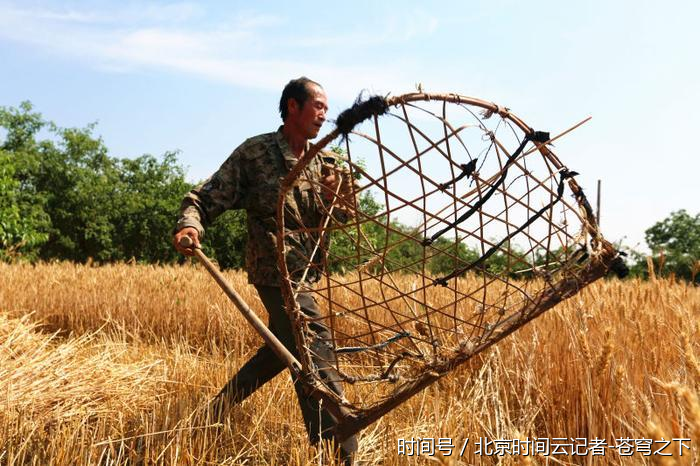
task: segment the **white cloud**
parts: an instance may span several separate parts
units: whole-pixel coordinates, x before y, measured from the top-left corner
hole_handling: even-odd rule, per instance
[[[293,38],[285,45],[295,47],[339,47],[341,51],[351,48],[376,46],[390,44],[399,44],[430,36],[435,32],[439,24],[438,19],[420,10],[416,10],[397,16],[386,18],[381,17],[365,24],[363,29],[349,31],[341,30],[335,31],[331,34],[325,33],[317,35],[307,34],[302,37]]]
[[[13,16],[27,20],[44,20],[53,22],[85,24],[114,24],[154,22],[180,23],[202,16],[204,11],[197,3],[185,2],[175,2],[160,4],[133,4],[125,3],[116,8],[94,11],[84,11],[71,8],[62,8],[52,9],[37,7],[26,7],[18,8],[8,4],[0,5],[0,10]]]
[[[24,9],[0,4],[0,39],[21,43],[51,54],[79,60],[94,68],[109,72],[126,72],[140,68],[158,69],[193,75],[238,86],[277,91],[291,76],[308,75],[321,82],[337,99],[350,100],[359,92],[358,83],[364,88],[378,82],[387,89],[409,89],[414,85],[387,67],[368,64],[353,65],[341,62],[295,59],[288,52],[290,45],[301,46],[302,41],[280,37],[285,18],[256,14],[240,14],[216,24],[190,24],[198,21],[186,21],[204,14],[197,6],[189,3],[173,3],[160,6],[146,6],[137,10],[129,7],[119,11],[81,11],[32,8]],[[436,26],[436,20],[409,18],[405,21],[393,20],[383,36],[373,37],[372,42],[380,41],[409,40],[414,37],[430,33]],[[313,47],[328,46],[328,41],[316,45],[312,39],[306,45],[313,56]],[[337,40],[351,40],[364,35],[358,32]],[[280,50],[279,43],[284,44],[286,52]]]

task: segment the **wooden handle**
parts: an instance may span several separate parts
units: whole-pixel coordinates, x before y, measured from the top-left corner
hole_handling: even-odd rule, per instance
[[[201,250],[195,246],[193,240],[188,236],[184,236],[179,240],[179,244],[185,248],[194,248],[194,253],[202,264],[212,276],[229,298],[235,305],[247,321],[250,323],[265,342],[293,373],[296,377],[301,375],[301,365],[298,361],[251,309],[229,283],[218,269]]]
[[[193,247],[194,243],[192,239],[188,236],[183,236],[179,241],[180,246],[181,246],[188,249],[192,247]]]
[[[183,236],[179,241],[180,246],[193,249],[195,255],[246,319],[278,357],[290,370],[294,379],[304,378],[304,390],[311,396],[319,400],[325,400],[324,407],[339,419],[348,419],[349,413],[347,409],[341,405],[319,385],[319,382],[304,375],[302,365],[296,358],[279,340],[251,309],[228,282],[219,270],[199,248],[195,246],[193,240],[188,236]],[[351,427],[347,432],[338,431],[338,435],[343,439],[355,432]]]

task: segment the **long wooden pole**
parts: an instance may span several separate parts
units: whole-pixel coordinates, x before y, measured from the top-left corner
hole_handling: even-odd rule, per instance
[[[261,336],[265,342],[274,352],[294,373],[295,378],[301,375],[301,365],[298,361],[284,345],[277,338],[251,309],[229,283],[218,269],[204,253],[202,250],[194,245],[190,237],[185,236],[180,239],[180,245],[185,248],[193,250],[195,255],[220,286],[229,298],[236,306],[245,318]]]
[[[302,385],[308,396],[312,396],[322,403],[324,408],[339,420],[342,420],[342,424],[349,433],[344,435],[350,435],[358,430],[346,426],[353,423],[347,421],[353,417],[346,407],[340,405],[332,394],[316,380],[312,377],[305,376],[301,364],[295,357],[279,340],[250,308],[201,249],[195,246],[191,238],[186,236],[180,239],[180,245],[187,249],[192,249],[194,254],[212,276],[229,298],[239,310],[244,317],[253,327],[265,342],[290,370],[294,380],[300,379],[303,381]],[[339,439],[344,440],[345,436]]]

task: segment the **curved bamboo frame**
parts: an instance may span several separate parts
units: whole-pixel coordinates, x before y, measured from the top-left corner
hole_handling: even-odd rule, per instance
[[[290,277],[285,254],[286,236],[289,232],[285,227],[285,209],[287,197],[304,170],[319,152],[341,134],[337,128],[325,136],[300,158],[288,175],[282,180],[277,208],[277,247],[279,268],[283,278],[282,289],[288,312],[294,325],[302,370],[311,395],[323,400],[324,405],[339,419],[338,436],[346,437],[362,429],[475,355],[496,343],[590,283],[605,276],[618,253],[601,235],[592,210],[581,189],[572,176],[564,177],[568,172],[565,166],[547,146],[550,141],[533,142],[535,147],[521,153],[523,157],[536,151],[554,168],[552,175],[561,174],[558,198],[569,209],[576,212],[582,231],[588,238],[588,253],[571,264],[571,270],[565,270],[556,283],[552,282],[531,299],[524,301],[521,306],[502,319],[492,328],[485,324],[486,337],[481,337],[475,345],[458,346],[449,357],[441,353],[430,362],[422,364],[422,372],[403,383],[393,392],[376,403],[365,406],[353,405],[330,390],[314,372],[311,355],[306,340],[309,322],[303,316],[295,299],[295,288]],[[386,98],[389,108],[402,108],[408,125],[409,123],[405,105],[433,101],[475,107],[484,110],[484,119],[497,115],[519,128],[526,136],[535,135],[533,129],[506,108],[485,100],[453,94],[433,94],[419,92]],[[504,180],[509,164],[518,165],[518,159],[508,160],[500,172],[482,182],[485,187],[493,187],[501,173]],[[403,205],[422,211],[427,221],[428,216],[437,219],[441,212],[436,214],[408,199],[402,199]],[[374,116],[377,139],[368,138],[377,144],[380,154],[392,152],[380,140],[378,117]],[[570,205],[562,199],[561,191],[565,178],[567,186],[575,198],[576,206]],[[555,191],[540,181],[533,181],[534,189],[547,190],[551,197],[555,197]],[[521,199],[512,202],[528,209],[528,218],[535,217],[535,210]],[[465,208],[467,202],[454,197],[455,218],[459,208]],[[368,325],[373,344],[366,344],[369,349],[381,347]],[[479,186],[469,194],[482,198],[484,194]],[[428,320],[429,332],[443,330]],[[386,230],[398,235],[406,233],[394,230],[387,220]],[[374,257],[376,261],[386,260],[386,252]],[[393,365],[402,363],[398,356],[386,372],[391,372]],[[397,287],[399,296],[391,299],[408,299]],[[491,244],[495,249],[501,246],[482,239],[482,244]],[[447,122],[445,122],[445,140],[449,139]],[[409,163],[405,161],[397,169],[409,167]],[[330,228],[326,220],[321,229]],[[504,153],[510,156],[505,147],[499,147]],[[368,218],[364,220],[378,223],[377,219]],[[433,142],[432,148],[438,148],[439,142]],[[405,238],[401,241],[415,241],[415,238]],[[506,197],[506,187],[501,187],[502,193]],[[384,182],[390,176],[384,171]],[[357,280],[361,288],[362,275]],[[519,167],[524,173],[528,173],[526,168]],[[419,149],[413,140],[417,155]],[[367,137],[359,133],[353,133],[361,137]],[[458,320],[455,313],[455,329]],[[353,378],[347,375],[346,382]],[[536,238],[536,244],[543,245]],[[525,148],[526,138],[521,149]]]

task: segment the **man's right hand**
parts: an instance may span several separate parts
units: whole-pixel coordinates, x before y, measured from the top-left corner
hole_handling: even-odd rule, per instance
[[[199,234],[197,229],[193,227],[185,227],[180,230],[174,235],[173,239],[173,243],[176,250],[183,254],[187,256],[193,256],[194,252],[193,248],[184,248],[180,243],[181,239],[186,236],[190,237],[196,248],[200,248]]]

